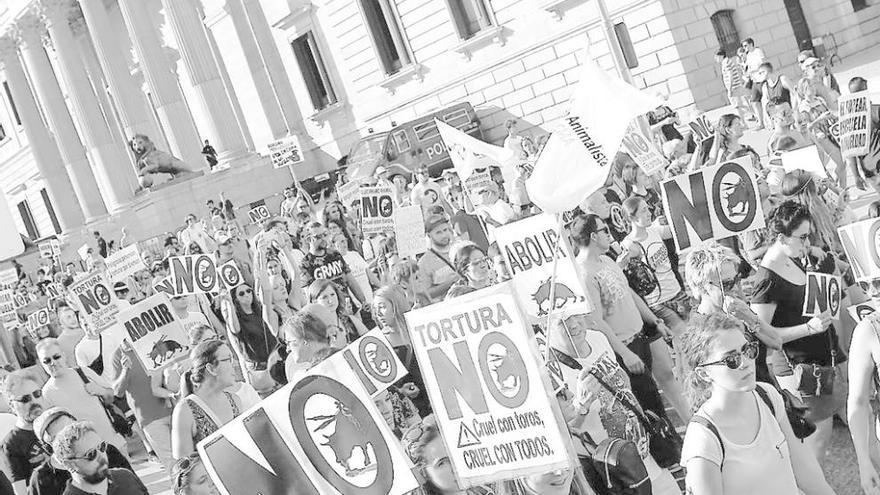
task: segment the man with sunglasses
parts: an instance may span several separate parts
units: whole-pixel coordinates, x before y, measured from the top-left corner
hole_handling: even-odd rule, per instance
[[[0,444],[16,495],[24,495],[27,491],[27,484],[34,469],[44,461],[46,456],[39,444],[33,428],[33,423],[44,409],[41,386],[31,373],[20,369],[8,375],[2,385],[2,390],[11,410],[18,417],[15,426],[6,436]]]
[[[63,495],[149,495],[148,490],[141,480],[132,472],[126,469],[110,468],[106,452],[107,445],[96,432],[93,426],[87,422],[76,422],[67,426],[59,432],[53,443],[54,455],[71,474],[71,479]]]
[[[351,270],[341,254],[331,247],[329,233],[325,226],[317,222],[312,222],[303,232],[307,236],[309,249],[300,263],[303,287],[307,287],[317,279],[330,279],[344,289],[343,293],[351,292],[357,300],[356,302],[359,307],[367,303],[365,296]]]

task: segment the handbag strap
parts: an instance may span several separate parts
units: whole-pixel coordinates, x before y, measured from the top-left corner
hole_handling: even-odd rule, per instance
[[[453,270],[454,273],[458,273],[458,272],[455,267],[447,258],[443,256],[438,252],[434,249],[432,248],[429,250],[449,267]]]
[[[597,382],[617,399],[622,405],[635,414],[635,415],[644,428],[649,431],[652,429],[648,419],[638,406],[633,405],[625,396],[621,394],[621,391],[626,389],[616,390],[614,389],[597,374],[595,368],[590,370],[589,374],[596,378]]]

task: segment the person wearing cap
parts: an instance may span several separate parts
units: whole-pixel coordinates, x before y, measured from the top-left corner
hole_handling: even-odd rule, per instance
[[[432,206],[440,204],[447,212],[449,209],[442,197],[442,191],[440,187],[434,180],[430,178],[428,167],[424,165],[420,165],[415,171],[416,183],[413,187],[410,193],[410,200],[412,205],[420,205],[425,212]]]
[[[441,214],[432,214],[425,220],[425,230],[431,247],[419,260],[419,269],[425,280],[429,281],[428,294],[434,303],[442,300],[452,285],[458,279],[458,275],[452,262],[449,253],[453,239],[453,232],[448,217]]]
[[[34,495],[62,495],[71,477],[70,472],[52,454],[52,443],[59,432],[72,423],[76,422],[76,418],[67,409],[60,407],[53,407],[44,411],[34,422],[34,433],[48,455],[45,461],[34,470],[29,481],[28,493]],[[106,450],[109,468],[119,468],[134,471],[128,459],[115,446],[107,444]]]
[[[799,53],[798,58],[798,64],[802,71],[805,77],[816,79],[818,83],[834,91],[839,95],[841,92],[838,81],[828,69],[826,64],[819,58],[814,55],[812,50],[804,50]]]
[[[512,222],[519,217],[509,204],[501,199],[500,194],[500,189],[496,183],[490,182],[479,186],[474,189],[474,195],[480,198],[480,203],[477,207],[477,212],[489,227],[488,227],[490,239],[493,228]]]

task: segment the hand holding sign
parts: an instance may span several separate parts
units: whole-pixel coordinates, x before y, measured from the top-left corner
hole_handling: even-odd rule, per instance
[[[715,133],[714,126],[709,122],[708,118],[705,114],[701,114],[692,121],[688,123],[688,127],[692,130],[694,139],[697,143],[701,143]]]
[[[803,308],[803,316],[818,316],[822,325],[819,331],[823,331],[830,319],[839,319],[842,287],[841,277],[837,276],[814,272],[807,272],[807,280]],[[814,326],[809,329],[814,333],[818,328]]]

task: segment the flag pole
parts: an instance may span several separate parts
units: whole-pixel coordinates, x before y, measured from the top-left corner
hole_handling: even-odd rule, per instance
[[[605,36],[608,43],[611,54],[618,72],[623,80],[632,85],[633,80],[615,31],[606,5],[604,0],[596,0],[597,7],[599,12],[604,31]]]
[[[557,235],[555,243],[553,247],[553,259],[552,272],[550,282],[549,296],[550,306],[547,313],[546,326],[546,330],[548,363],[550,359],[559,360],[552,351],[551,336],[551,326],[553,313],[556,308],[556,304],[555,300],[557,272],[560,246],[564,224],[564,217],[562,213],[556,213],[557,220],[557,227],[556,231]]]

